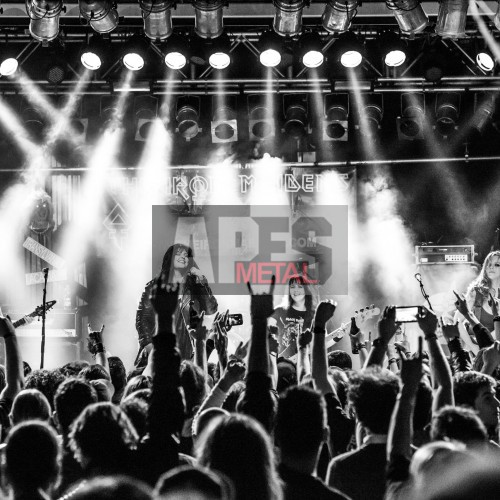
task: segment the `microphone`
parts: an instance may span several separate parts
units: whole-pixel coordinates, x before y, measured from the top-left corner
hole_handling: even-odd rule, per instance
[[[416,273],[414,276],[417,281],[421,282],[422,280],[421,274],[420,273]]]
[[[44,274],[45,277],[47,277],[49,272],[49,268],[43,268],[42,270]]]

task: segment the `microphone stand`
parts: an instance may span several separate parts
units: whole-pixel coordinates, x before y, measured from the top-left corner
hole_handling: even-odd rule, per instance
[[[415,277],[419,283],[420,287],[420,290],[422,295],[427,302],[431,311],[434,312],[434,311],[429,299],[429,295],[426,292],[423,284],[422,277],[420,273],[416,273],[415,276]]]
[[[42,309],[42,331],[41,350],[41,354],[40,369],[44,369],[44,354],[45,350],[46,326],[46,295],[48,275],[49,269],[44,267],[43,271],[44,275],[44,286],[43,290]]]

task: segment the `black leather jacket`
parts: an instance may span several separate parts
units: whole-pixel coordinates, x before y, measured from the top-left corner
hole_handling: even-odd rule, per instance
[[[189,335],[186,325],[190,325],[190,302],[194,301],[193,308],[199,314],[204,310],[206,315],[214,314],[217,310],[218,304],[216,299],[213,295],[205,277],[198,278],[190,274],[185,281],[183,293],[179,300],[179,306],[176,311],[174,318],[174,322],[177,339],[177,346],[180,351],[182,359],[191,359],[193,354],[193,342]],[[136,315],[136,327],[139,338],[140,350],[151,343],[156,327],[156,322],[155,313],[149,298],[154,280],[147,283],[139,304]]]

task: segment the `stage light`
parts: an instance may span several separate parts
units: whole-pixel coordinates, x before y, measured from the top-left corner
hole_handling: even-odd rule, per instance
[[[15,74],[18,68],[19,64],[18,60],[16,58],[10,57],[3,60],[0,65],[0,75],[3,76],[11,76]]]
[[[211,123],[211,131],[212,143],[227,143],[236,142],[238,139],[238,129],[236,113],[232,107],[228,105],[218,106],[214,111]]]
[[[81,15],[88,21],[93,30],[99,33],[108,33],[112,31],[117,27],[119,20],[119,16],[116,8],[116,4],[111,0],[78,0]]]
[[[83,66],[88,69],[94,71],[99,69],[102,65],[106,52],[107,47],[102,37],[96,34],[91,36],[88,42],[84,47],[81,52],[80,60]]]
[[[322,124],[322,137],[323,141],[348,141],[349,98],[348,94],[327,94],[324,98],[324,107],[323,105],[324,114]]]
[[[287,36],[291,37],[300,34],[302,30],[302,15],[303,9],[306,4],[306,0],[274,0],[275,12],[273,27],[276,33],[282,36]]]
[[[40,41],[50,41],[56,38],[59,32],[59,19],[63,4],[63,0],[28,0],[26,3],[26,9],[30,19],[29,30],[34,39]]]
[[[36,106],[27,101],[22,101],[21,104],[20,116],[24,126],[34,140],[38,142],[42,141],[44,136],[44,131],[46,123],[41,110]]]
[[[188,61],[190,52],[188,43],[185,37],[174,34],[162,45],[161,49],[165,56],[165,65],[171,69],[178,70],[186,66]]]
[[[144,95],[142,96],[136,96],[134,100],[134,114],[136,125],[135,141],[146,141],[150,130],[154,123],[158,115],[158,98],[150,95]]]
[[[338,39],[334,44],[331,50],[334,60],[340,63],[343,67],[350,68],[354,68],[360,65],[363,57],[362,54],[363,48],[356,35],[352,32],[347,32],[340,35]]]
[[[346,0],[345,2],[340,0],[329,0],[326,4],[324,12],[322,16],[322,26],[328,31],[334,33],[341,33],[346,31],[350,28],[351,23],[357,12],[358,0]]]
[[[227,35],[224,35],[214,40],[210,40],[206,45],[207,54],[209,63],[212,68],[217,69],[224,69],[228,67],[231,61],[230,54],[230,46],[231,46],[229,38]]]
[[[396,33],[392,31],[385,31],[381,33],[380,40],[380,45],[384,60],[385,65],[389,67],[397,67],[403,64],[406,59],[406,45]]]
[[[154,40],[166,40],[172,33],[172,26],[171,9],[175,4],[175,0],[139,0],[139,4],[141,9],[144,25],[144,30],[147,37]]]
[[[460,112],[460,94],[455,92],[448,92],[446,93],[438,93],[436,97],[436,106],[435,110],[436,118],[436,125],[435,127],[439,134],[446,138],[453,132],[456,130]]]
[[[401,117],[397,117],[397,124],[398,138],[401,140],[419,140],[424,139],[423,133],[423,129],[425,118],[425,98],[423,93],[403,93],[401,97]]]
[[[490,72],[493,71],[495,65],[495,61],[492,55],[489,50],[483,49],[477,53],[476,58],[476,62],[479,68],[486,72]]]
[[[192,97],[181,97],[177,99],[176,106],[176,120],[178,124],[176,130],[186,141],[189,141],[197,136],[202,130],[200,126],[200,98],[194,96]]]
[[[123,58],[122,61],[126,68],[132,71],[137,71],[143,68],[145,64],[145,58],[147,50],[149,44],[143,37],[135,35],[130,38],[125,45]]]
[[[277,67],[281,62],[282,40],[274,31],[264,31],[259,40],[258,47],[260,54],[259,59],[262,65],[266,67]]]
[[[483,134],[488,125],[492,120],[496,104],[496,96],[492,93],[483,93],[474,95],[474,114],[467,124],[470,131],[477,137]]]
[[[439,2],[438,15],[435,30],[436,33],[443,38],[463,38],[466,36],[465,29],[467,17],[467,13],[469,0],[442,0]]]
[[[425,30],[429,23],[429,20],[422,7],[419,0],[386,0],[386,4],[387,8],[393,11],[393,14],[397,22],[402,33],[407,34],[416,34]]]
[[[251,141],[263,141],[271,138],[276,135],[276,123],[271,109],[263,103],[261,96],[253,94],[255,95],[249,95],[247,102],[249,113],[249,137]]]
[[[100,101],[100,111],[101,129],[106,130],[114,130],[122,125],[116,96],[101,96]]]
[[[226,3],[225,0],[194,0],[193,3],[195,11],[195,33],[202,38],[208,39],[219,37],[223,32],[223,8]]]
[[[364,100],[364,104],[360,110],[360,114],[358,126],[356,127],[363,136],[373,139],[378,133],[381,128],[381,124],[383,117],[384,110],[383,103],[383,98],[382,94],[368,94],[363,96]]]
[[[324,56],[322,50],[323,46],[321,38],[318,33],[309,32],[303,34],[299,39],[299,56],[305,67],[312,68],[316,68],[322,65],[324,61]]]
[[[298,140],[306,136],[309,131],[308,126],[308,105],[306,96],[302,95],[285,94],[283,98],[283,105],[285,120],[283,128],[283,132],[294,139]]]

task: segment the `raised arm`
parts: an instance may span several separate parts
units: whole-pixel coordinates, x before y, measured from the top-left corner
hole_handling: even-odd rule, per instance
[[[387,306],[384,311],[378,325],[378,337],[373,342],[372,348],[369,353],[366,361],[364,367],[375,365],[382,366],[385,355],[387,351],[387,347],[390,341],[395,334],[397,329],[397,326],[395,322],[395,318],[396,310],[395,306]]]
[[[492,344],[494,340],[487,328],[482,325],[469,306],[466,298],[463,294],[459,294],[455,291],[453,291],[457,299],[455,305],[458,311],[465,319],[469,324],[476,336],[476,339],[480,348],[485,348]],[[470,336],[466,335],[464,339],[467,346],[475,352],[477,351],[476,346],[471,345]]]
[[[103,332],[105,327],[104,323],[99,331],[94,331],[92,329],[90,323],[88,325],[88,335],[89,339],[94,343],[95,349],[95,363],[103,367],[104,371],[105,369],[109,376],[110,374],[109,364],[108,360],[105,347],[103,341]]]
[[[419,342],[419,352],[415,358],[407,360],[402,359],[401,374],[402,384],[392,415],[389,430],[387,447],[388,461],[393,463],[403,457],[409,464],[412,454],[411,448],[413,432],[413,417],[416,401],[418,387],[422,376],[422,343],[420,337]]]
[[[326,333],[326,323],[332,318],[336,308],[336,304],[327,300],[319,303],[316,309],[313,324],[312,370],[312,375],[314,383],[316,389],[324,395],[330,393],[336,394],[335,388],[331,383],[328,377],[328,369],[326,345],[325,337]]]
[[[299,384],[304,377],[311,375],[311,365],[309,351],[309,346],[312,340],[312,335],[311,330],[307,329],[303,332],[301,332],[297,338],[297,349],[298,353],[297,360],[297,379]]]
[[[24,379],[22,361],[18,346],[15,329],[11,321],[8,317],[4,317],[0,310],[0,335],[4,340],[5,344],[6,364],[6,386],[0,395],[0,399],[8,399],[13,400],[15,397],[24,386]]]
[[[426,341],[430,360],[430,366],[434,392],[433,403],[433,414],[443,406],[454,404],[453,387],[453,383],[451,369],[447,361],[436,334],[437,330],[438,320],[436,316],[430,311],[424,307],[420,307],[417,318],[419,326],[423,333]],[[442,329],[455,329],[458,333],[458,324],[453,325],[444,325]]]

